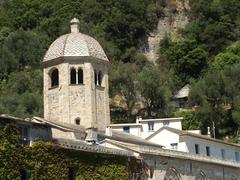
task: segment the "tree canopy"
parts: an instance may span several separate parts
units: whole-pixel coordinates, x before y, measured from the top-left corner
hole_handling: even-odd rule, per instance
[[[239,45],[240,37],[239,0],[190,0],[190,12],[189,17],[190,21],[185,28],[179,30],[180,38],[176,40],[171,38],[170,33],[160,42],[159,59],[153,64],[149,62],[140,50],[145,40],[157,26],[159,20],[165,16],[163,9],[167,7],[167,1],[163,0],[82,0],[54,0],[50,1],[42,0],[20,0],[16,1],[2,0],[0,4],[0,112],[25,117],[36,115],[42,116],[43,109],[42,94],[42,80],[41,61],[51,42],[61,35],[69,32],[69,22],[74,16],[80,20],[80,31],[97,39],[111,61],[112,66],[110,74],[110,95],[111,99],[120,94],[125,103],[124,107],[120,107],[120,116],[111,115],[113,120],[131,120],[136,115],[141,115],[147,117],[174,116],[173,95],[186,84],[191,84],[191,94],[190,98],[197,108],[195,113],[184,114],[189,120],[183,125],[187,128],[200,127],[205,130],[214,121],[219,128],[219,135],[224,127],[236,128],[235,135],[240,126],[239,91],[238,77],[239,73],[240,50]],[[199,119],[199,124],[194,120]],[[193,126],[188,122],[193,122]]]

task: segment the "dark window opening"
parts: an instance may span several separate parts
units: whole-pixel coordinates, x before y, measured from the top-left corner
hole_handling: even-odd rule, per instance
[[[171,143],[170,146],[171,144],[171,149],[176,150],[178,150],[178,143]]]
[[[209,156],[210,156],[210,147],[208,146],[206,146],[206,155]]]
[[[78,84],[83,84],[83,71],[84,70],[80,69],[78,71]]]
[[[152,180],[154,173],[154,168],[150,168],[150,177]]]
[[[23,169],[20,169],[19,172],[20,172],[21,180],[28,180],[28,178],[27,171]]]
[[[239,152],[235,152],[235,160],[238,161],[239,161]]]
[[[80,118],[78,118],[76,119],[75,120],[76,125],[80,125]]]
[[[130,127],[128,126],[124,127],[123,126],[123,131],[127,133],[130,133]]]
[[[221,153],[222,159],[225,159],[225,150],[223,149],[221,149]]]
[[[195,144],[195,153],[198,154],[199,154],[199,145],[197,144]]]
[[[96,86],[97,84],[97,73],[95,69],[94,74],[94,80]]]
[[[170,124],[169,120],[164,120],[163,122],[163,126],[169,126],[169,122]]]
[[[98,85],[101,86],[102,84],[102,74],[101,70],[98,74]]]
[[[148,131],[154,131],[154,122],[148,122]]]
[[[71,69],[70,76],[71,82],[69,83],[74,84],[76,84],[76,71],[73,67],[73,69]]]
[[[30,130],[28,126],[19,126],[19,133],[20,131],[19,140],[19,144],[24,145],[30,145]]]
[[[54,69],[51,74],[51,87],[55,87],[59,85],[59,74],[58,69]]]
[[[76,179],[75,170],[73,167],[69,167],[68,170],[68,180],[75,180]]]

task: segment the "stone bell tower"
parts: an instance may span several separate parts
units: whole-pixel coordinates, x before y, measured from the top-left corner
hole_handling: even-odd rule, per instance
[[[62,35],[53,42],[46,53],[43,60],[44,74],[44,118],[53,121],[84,126],[86,128],[96,128],[99,130],[105,130],[106,126],[110,123],[108,85],[108,72],[110,63],[100,44],[93,38],[79,32],[79,20],[75,18],[70,21],[70,28],[71,32],[68,34]]]

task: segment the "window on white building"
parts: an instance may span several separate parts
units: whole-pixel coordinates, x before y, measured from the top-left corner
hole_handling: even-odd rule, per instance
[[[169,120],[165,120],[167,121],[163,121],[163,126],[169,126],[169,122],[170,124]]]
[[[235,152],[235,160],[238,161],[239,161],[239,152]]]
[[[197,144],[195,144],[195,153],[198,154],[199,154],[199,145]]]
[[[222,159],[225,159],[225,150],[223,149],[221,149],[221,153]]]
[[[154,122],[148,122],[148,131],[154,131]]]
[[[123,131],[127,133],[130,133],[130,127],[128,126],[124,127],[123,126]]]
[[[170,144],[171,146],[172,151],[173,150],[177,150],[178,148],[178,143],[172,143]]]
[[[210,156],[210,147],[208,146],[206,146],[206,155],[209,156]]]

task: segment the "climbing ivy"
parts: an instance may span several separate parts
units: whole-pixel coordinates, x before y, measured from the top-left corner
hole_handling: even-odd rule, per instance
[[[64,180],[68,179],[69,167],[74,169],[77,180],[93,179],[112,180],[110,179],[119,180],[129,179],[133,171],[138,170],[139,163],[133,158],[129,158],[121,156],[92,153],[73,150],[69,149],[65,149],[58,145],[48,142],[41,142],[41,141],[34,143],[31,147],[19,145],[17,142],[18,134],[17,128],[9,124],[0,130],[0,177],[6,180],[21,180],[21,175],[20,170],[25,169],[30,180],[51,180],[55,179],[60,180]]]

